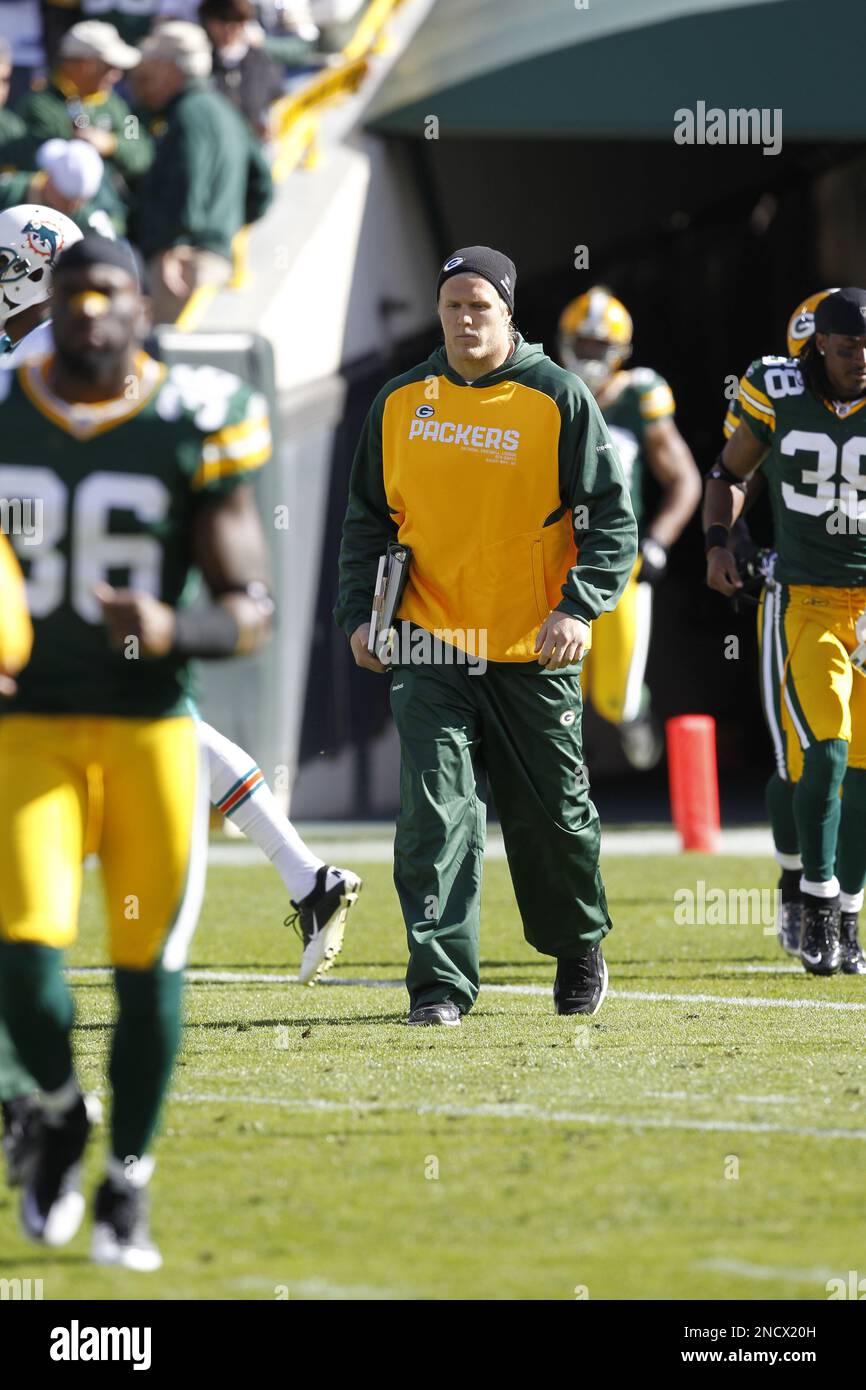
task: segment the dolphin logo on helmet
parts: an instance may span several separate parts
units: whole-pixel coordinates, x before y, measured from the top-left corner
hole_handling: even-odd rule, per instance
[[[23,310],[49,300],[52,290],[53,268],[60,253],[69,246],[82,239],[82,232],[70,218],[51,207],[30,204],[15,206],[0,212],[0,328],[9,319]]]

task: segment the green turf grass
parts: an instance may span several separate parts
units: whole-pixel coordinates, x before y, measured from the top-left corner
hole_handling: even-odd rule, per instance
[[[722,888],[773,887],[777,872],[768,860],[693,857],[609,858],[604,868],[615,929],[606,945],[613,991],[595,1020],[557,1019],[548,992],[554,965],[524,944],[504,863],[486,867],[482,952],[485,983],[544,986],[544,994],[485,992],[461,1029],[406,1029],[402,976],[406,949],[388,866],[369,865],[335,976],[383,984],[307,988],[283,983],[192,983],[187,994],[188,1023],[153,1180],[153,1228],[166,1262],[154,1276],[100,1270],[88,1264],[88,1226],[60,1253],[29,1246],[17,1232],[13,1195],[0,1190],[0,1278],[42,1278],[45,1298],[343,1298],[574,1299],[576,1288],[598,1298],[826,1298],[825,1281],[854,1269],[866,1276],[862,1180],[866,1157],[865,1011],[743,1007],[723,1000],[742,997],[866,1002],[863,978],[819,980],[795,972],[762,926],[676,926],[673,893],[698,881]],[[202,970],[289,973],[297,968],[299,945],[280,923],[288,907],[277,875],[265,866],[213,868],[191,964]],[[78,976],[76,1045],[84,1084],[101,1088],[112,1001],[104,976]],[[88,873],[80,939],[69,964],[90,967],[104,961],[97,874]],[[104,1135],[98,1132],[87,1155],[87,1190],[97,1182]],[[723,1002],[629,999],[638,992],[720,996]]]

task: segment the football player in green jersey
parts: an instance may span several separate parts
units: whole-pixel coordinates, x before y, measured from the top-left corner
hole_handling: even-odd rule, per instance
[[[581,377],[593,393],[605,419],[629,483],[632,506],[642,534],[640,552],[633,575],[616,609],[593,623],[592,647],[584,665],[583,686],[598,713],[618,728],[624,752],[634,767],[651,768],[661,756],[662,743],[649,712],[649,693],[644,684],[651,625],[653,590],[665,575],[668,552],[700,503],[701,478],[689,449],[674,423],[675,400],[665,379],[647,368],[623,369],[632,349],[632,320],[624,305],[604,287],[593,287],[565,307],[559,321],[559,356],[561,364]],[[663,494],[657,514],[644,524],[643,491],[646,467],[660,485]]]
[[[255,759],[201,719],[196,728],[207,755],[211,800],[218,810],[259,845],[277,869],[289,893],[294,911],[285,921],[297,927],[303,947],[298,981],[314,984],[334,962],[341,948],[348,911],[356,900],[361,880],[352,871],[328,866],[308,848],[276,802]],[[9,342],[5,355],[0,355],[0,369],[16,368],[53,349],[51,317],[52,274],[58,254],[81,239],[82,233],[74,224],[50,208],[29,204],[0,213],[0,323],[7,329]],[[34,1089],[23,1070],[13,1062],[11,1045],[0,1023],[0,1105],[8,1178],[13,1184],[23,1180],[32,1150],[30,1139],[37,1116],[30,1093]],[[36,557],[31,536],[21,552],[28,561]],[[190,374],[191,369],[181,367],[174,372],[176,381]],[[214,384],[221,380],[221,373],[210,371],[206,377]],[[13,482],[13,475],[4,470],[5,488]],[[99,817],[91,816],[91,834]]]
[[[766,802],[774,843],[775,856],[780,867],[776,927],[779,943],[787,953],[799,957],[801,929],[801,891],[802,864],[794,814],[794,785],[788,769],[786,742],[781,731],[781,709],[784,670],[773,638],[778,595],[772,575],[776,559],[775,550],[760,552],[749,531],[744,512],[732,529],[729,541],[742,574],[752,575],[750,587],[761,583],[757,615],[760,685],[763,712],[773,746],[775,766],[766,786]],[[814,311],[823,298],[835,291],[835,287],[812,294],[800,302],[787,323],[787,349],[789,358],[797,358],[814,331]],[[844,936],[842,970],[846,973],[866,973],[866,957]],[[731,438],[741,419],[741,382],[735,397],[730,401],[723,427],[725,439]],[[752,476],[745,506],[751,508],[764,487],[761,471]],[[761,366],[761,358],[751,365]]]
[[[774,577],[778,587],[772,639],[782,673],[780,719],[788,769],[795,784],[794,813],[803,864],[800,957],[808,973],[835,974],[846,955],[861,956],[857,928],[866,876],[866,681],[851,660],[863,631],[866,602],[866,481],[859,464],[866,451],[866,291],[849,287],[825,296],[814,312],[815,333],[797,358],[764,358],[750,368],[741,385],[741,420],[708,478],[705,511],[708,585],[730,596],[741,584],[728,542],[731,528],[742,512],[744,482],[761,466],[771,498],[777,555]]]
[[[262,399],[229,374],[164,368],[139,348],[148,324],[129,249],[88,235],[60,256],[55,269],[53,323],[56,352],[0,377],[4,400],[0,408],[0,494],[33,500],[41,509],[41,536],[24,563],[34,635],[33,652],[0,723],[0,1011],[21,1061],[42,1089],[43,1128],[21,1206],[24,1229],[35,1241],[63,1245],[75,1234],[85,1210],[78,1173],[91,1122],[77,1081],[71,1045],[73,1001],[63,973],[64,950],[75,940],[84,842],[92,787],[98,783],[102,812],[99,846],[118,1008],[109,1068],[112,1096],[111,1140],[104,1180],[96,1193],[93,1259],[141,1270],[157,1269],[161,1260],[147,1229],[145,1189],[154,1166],[150,1151],[179,1040],[183,968],[204,886],[208,808],[200,745],[187,700],[189,660],[254,651],[268,635],[270,604],[262,599],[267,551],[248,479],[269,454],[268,422]],[[214,600],[201,612],[179,605],[192,564],[201,571]]]

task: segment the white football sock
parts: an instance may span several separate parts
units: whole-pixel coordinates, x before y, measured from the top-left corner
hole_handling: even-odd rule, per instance
[[[862,908],[864,900],[864,891],[860,890],[857,894],[849,894],[843,891],[840,892],[840,908],[843,913],[859,913]]]
[[[824,899],[832,899],[839,895],[840,889],[838,878],[834,875],[829,881],[809,881],[803,876],[800,881],[800,892]]]
[[[273,864],[293,899],[299,901],[314,889],[317,873],[324,862],[310,851],[286,816],[282,813],[259,768],[249,754],[204,722],[197,729],[208,755],[212,803],[259,846]]]
[[[147,1186],[155,1169],[155,1159],[148,1154],[139,1158],[130,1157],[122,1161],[113,1155],[109,1154],[106,1164],[106,1176],[114,1188],[122,1191],[131,1186],[140,1190]]]

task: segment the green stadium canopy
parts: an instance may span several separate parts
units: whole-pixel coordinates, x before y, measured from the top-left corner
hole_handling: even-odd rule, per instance
[[[755,108],[781,109],[783,135],[792,139],[849,140],[866,134],[866,103],[862,99],[866,6],[863,0],[662,0],[438,0],[372,104],[367,123],[379,132],[423,137],[427,117],[438,117],[440,138],[475,136],[673,138],[676,110]]]

